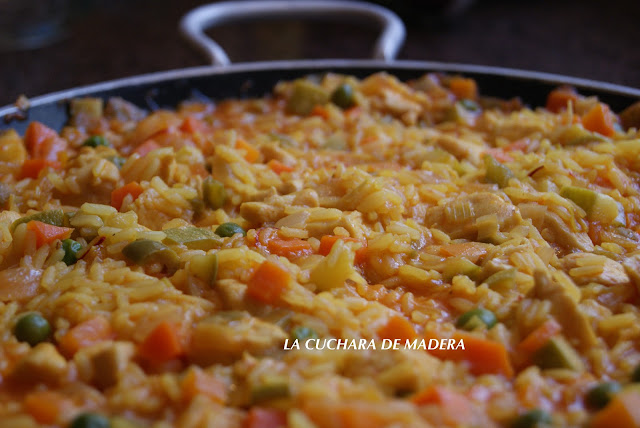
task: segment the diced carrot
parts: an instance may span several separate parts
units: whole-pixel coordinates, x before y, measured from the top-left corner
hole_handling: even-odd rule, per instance
[[[252,407],[249,411],[244,424],[244,428],[285,428],[287,425],[287,419],[286,412],[276,409]]]
[[[329,254],[333,246],[337,240],[341,239],[348,242],[359,242],[363,245],[358,249],[356,250],[354,263],[358,264],[362,262],[366,259],[366,255],[367,249],[366,241],[362,241],[355,238],[335,235],[324,235],[320,241],[320,245],[318,249],[318,254],[325,256]]]
[[[472,79],[455,76],[450,79],[449,84],[449,88],[458,99],[468,99],[472,100],[478,98],[478,90],[476,82]]]
[[[514,159],[507,153],[502,149],[500,148],[490,148],[485,150],[485,154],[486,153],[492,156],[498,161],[502,163],[507,162],[512,162]]]
[[[497,342],[475,336],[475,335],[457,332],[451,337],[457,345],[461,339],[464,344],[464,349],[460,348],[454,349],[441,349],[439,348],[428,351],[438,358],[455,361],[464,361],[468,363],[471,373],[476,375],[489,374],[500,374],[511,377],[515,374],[506,349],[502,344]]]
[[[59,161],[58,155],[66,150],[68,145],[67,141],[59,137],[56,131],[37,121],[33,121],[28,125],[24,138],[25,144],[32,158],[43,159],[54,161]]]
[[[328,120],[330,116],[329,112],[327,108],[319,104],[318,104],[313,107],[313,108],[310,115],[315,116],[321,117],[325,120]]]
[[[378,336],[382,339],[394,340],[399,339],[403,346],[406,341],[412,341],[418,337],[413,326],[405,317],[397,315],[391,317],[386,324],[377,330]]]
[[[275,159],[271,159],[267,164],[273,171],[279,175],[284,172],[289,172],[294,171],[294,168],[283,163]]]
[[[475,242],[467,242],[465,243],[458,243],[443,245],[439,248],[440,254],[447,257],[463,257],[474,263],[475,263],[487,253],[487,249],[483,246]]]
[[[299,257],[313,253],[313,248],[309,242],[301,239],[281,239],[279,238],[270,240],[267,244],[268,251],[272,254],[289,258],[294,257]]]
[[[640,428],[640,392],[630,389],[615,395],[606,407],[595,414],[589,425],[592,428],[608,428],[612,427],[621,428]]]
[[[216,402],[220,403],[224,403],[226,399],[226,389],[225,384],[212,375],[205,372],[198,367],[195,366],[188,370],[188,371],[181,381],[181,389],[183,398],[186,402],[190,402],[196,395],[203,395]]]
[[[471,423],[473,418],[472,409],[468,398],[461,394],[442,386],[429,386],[412,397],[411,401],[417,405],[425,405],[434,404],[438,406],[439,413],[442,417],[444,423],[451,426],[456,426],[465,425]]]
[[[54,161],[45,159],[28,159],[23,162],[20,174],[20,179],[27,178],[37,178],[42,170],[47,167],[51,167],[53,169],[60,169],[61,165],[58,161]]]
[[[133,200],[137,199],[144,190],[142,186],[138,182],[133,181],[119,188],[113,190],[111,194],[111,205],[118,210],[122,207],[122,203],[127,195],[131,195]]]
[[[30,415],[40,424],[49,425],[53,425],[59,422],[61,416],[65,415],[70,411],[73,406],[72,402],[61,394],[53,391],[35,391],[26,395],[23,404],[25,411]]]
[[[517,346],[518,351],[530,355],[534,353],[547,343],[549,339],[560,332],[562,328],[555,320],[549,319],[543,323],[526,336]]]
[[[320,428],[381,428],[392,425],[395,415],[386,408],[378,403],[372,403],[360,401],[346,401],[339,402],[326,400],[316,399],[307,401],[303,406],[303,410],[316,425]]]
[[[66,356],[72,356],[80,349],[113,338],[113,333],[109,321],[102,316],[96,316],[77,325],[70,329],[58,342],[60,348]]]
[[[558,113],[562,110],[567,108],[570,102],[575,105],[576,101],[579,99],[579,95],[574,88],[564,86],[553,90],[548,94],[546,104],[546,109],[554,113]]]
[[[59,239],[60,240],[68,238],[73,231],[73,228],[60,227],[34,220],[27,222],[27,229],[35,233],[36,241],[36,247],[38,248],[45,244],[53,242]]]
[[[510,143],[501,149],[505,152],[516,151],[520,151],[525,152],[528,148],[531,143],[531,139],[524,137],[526,138],[521,138]]]
[[[256,162],[260,155],[260,152],[254,147],[241,138],[237,138],[235,149],[244,151],[244,158],[247,162],[252,163]]]
[[[251,277],[248,283],[247,295],[254,299],[264,303],[273,305],[278,303],[282,294],[286,289],[291,279],[290,273],[278,263],[268,260],[261,264]]]
[[[185,118],[180,126],[180,130],[181,130],[187,133],[192,134],[199,132],[201,133],[206,131],[207,125],[201,120],[192,116],[189,116]]]
[[[164,362],[181,356],[184,352],[184,348],[178,327],[174,324],[167,321],[161,321],[147,336],[140,345],[139,350],[139,354],[145,359],[156,362]]]
[[[611,136],[615,133],[614,122],[614,116],[607,104],[597,103],[582,117],[582,123],[585,129],[594,132],[596,132],[605,136]]]
[[[148,154],[154,150],[158,149],[161,147],[155,140],[151,139],[149,139],[144,142],[136,148],[133,152],[134,153],[138,154],[142,157],[146,156]]]

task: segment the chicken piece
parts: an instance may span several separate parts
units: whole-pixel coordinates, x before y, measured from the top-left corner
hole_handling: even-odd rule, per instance
[[[533,292],[536,297],[542,300],[548,300],[551,304],[551,313],[558,321],[561,325],[565,336],[570,340],[576,342],[575,344],[580,350],[584,351],[598,344],[597,338],[594,332],[591,324],[586,316],[579,307],[577,301],[572,298],[569,293],[561,284],[556,277],[553,278],[546,272],[538,270],[534,272],[534,287]],[[566,281],[571,279],[565,277]],[[560,271],[558,275],[563,275]]]
[[[271,160],[276,160],[281,162],[286,165],[293,166],[296,162],[296,158],[285,150],[281,148],[274,142],[274,143],[265,144],[260,147],[260,150],[263,155],[265,159],[265,163]]]
[[[635,254],[626,258],[622,263],[623,266],[630,279],[636,287],[640,293],[640,254]]]
[[[552,212],[547,211],[544,218],[544,222],[540,232],[544,239],[551,243],[555,244],[562,248],[568,252],[575,250],[579,250],[585,252],[593,252],[594,246],[590,238],[586,232],[575,231],[571,231],[568,225],[566,225],[558,215]]]
[[[245,352],[255,355],[260,355],[281,347],[288,335],[278,326],[258,319],[243,311],[223,312],[201,321],[194,327],[189,354],[190,359],[198,364],[230,363],[238,358]]]
[[[33,347],[25,357],[18,362],[11,376],[20,382],[57,384],[63,379],[67,371],[68,364],[64,357],[59,353],[54,345],[47,342],[43,342]]]
[[[562,267],[565,272],[570,275],[575,282],[580,285],[584,285],[592,282],[604,285],[610,286],[629,283],[630,279],[625,270],[624,266],[620,263],[601,255],[585,253],[571,253],[561,259]],[[595,272],[599,269],[599,273]]]
[[[459,160],[467,159],[475,164],[479,164],[481,160],[484,149],[480,146],[475,144],[450,135],[441,135],[436,142],[440,147],[453,155]]]
[[[113,342],[92,355],[89,360],[91,364],[92,373],[91,375],[92,381],[99,389],[105,389],[117,384],[121,374],[124,370],[131,359],[135,352],[133,344],[129,342]]]
[[[482,217],[496,215],[499,230],[507,231],[511,229],[522,221],[521,217],[515,206],[506,202],[494,193],[482,192],[470,195],[464,195],[439,206],[429,208],[425,216],[425,224],[439,229],[445,232],[453,239],[463,238],[474,240],[478,240],[478,225],[476,220]]]
[[[284,216],[284,207],[280,207],[264,202],[245,202],[240,205],[240,215],[251,223],[254,224],[262,224],[270,222],[275,222]]]

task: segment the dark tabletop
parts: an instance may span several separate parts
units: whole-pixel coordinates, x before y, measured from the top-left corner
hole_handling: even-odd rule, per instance
[[[636,47],[640,36],[640,0],[538,0],[478,0],[464,13],[449,17],[435,16],[424,6],[425,1],[391,1],[408,25],[408,36],[399,58],[501,66],[557,73],[615,83],[640,88],[640,50]],[[81,85],[150,72],[202,65],[204,60],[180,39],[177,29],[179,18],[192,7],[208,2],[200,0],[94,0],[74,9],[67,36],[55,44],[35,50],[0,53],[0,106],[11,103],[21,94],[33,96]],[[294,23],[256,23],[225,26],[210,32],[228,51],[233,61],[292,58],[367,58],[375,33],[372,29],[343,23],[305,22]]]

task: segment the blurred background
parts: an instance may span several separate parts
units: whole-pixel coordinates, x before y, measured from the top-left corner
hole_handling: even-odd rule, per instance
[[[381,0],[376,1],[398,12],[407,25],[408,35],[399,59],[427,60],[500,66],[549,72],[610,82],[640,88],[640,50],[637,46],[640,35],[640,0]],[[178,33],[178,21],[188,10],[211,1],[199,0],[0,0],[0,105],[13,103],[19,95],[35,96],[54,91],[144,73],[201,65],[205,61],[181,39]],[[208,31],[224,47],[234,62],[275,59],[326,58],[367,58],[377,34],[372,28],[323,21],[302,21],[298,22],[245,23],[230,25]]]

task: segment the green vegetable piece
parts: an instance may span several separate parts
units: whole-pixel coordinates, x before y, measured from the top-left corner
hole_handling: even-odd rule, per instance
[[[166,235],[164,242],[171,244],[183,244],[190,249],[201,249],[205,250],[210,249],[220,242],[219,237],[214,234],[209,228],[187,227],[185,228],[174,228],[162,230]]]
[[[220,225],[216,228],[215,232],[218,236],[223,237],[231,237],[240,232],[243,236],[246,236],[246,231],[242,227],[235,223],[231,222],[227,222]]]
[[[42,212],[23,217],[13,222],[11,226],[11,231],[14,231],[18,225],[32,221],[38,221],[52,225],[61,227],[64,226],[64,215],[63,211],[59,209],[43,211]]]
[[[560,195],[572,201],[583,209],[587,214],[587,218],[594,221],[598,221],[607,224],[612,224],[616,226],[626,226],[626,222],[623,206],[610,196],[602,194],[592,190],[573,186],[567,186],[561,190]]]
[[[511,424],[511,428],[540,428],[546,425],[551,423],[551,416],[546,412],[540,409],[533,409],[517,417]]]
[[[638,365],[634,370],[632,373],[631,377],[631,381],[635,383],[639,383],[640,381],[640,365]]]
[[[111,162],[119,169],[121,169],[124,164],[125,164],[127,159],[125,157],[117,156],[112,156],[107,158],[107,160]]]
[[[347,109],[355,105],[355,94],[352,86],[347,83],[343,83],[336,88],[332,93],[330,99],[332,103],[343,109]]]
[[[304,342],[309,339],[317,339],[318,335],[314,330],[308,327],[302,326],[298,326],[291,330],[291,338],[300,342]]]
[[[507,167],[503,165],[490,155],[484,156],[484,160],[486,171],[485,177],[487,181],[498,184],[499,188],[503,188],[507,186],[510,179],[515,177],[512,171]]]
[[[484,308],[476,308],[461,315],[456,322],[456,327],[465,329],[466,330],[472,330],[484,324],[488,330],[497,324],[497,319],[494,313]]]
[[[62,241],[62,248],[65,252],[64,256],[62,260],[68,266],[77,263],[77,255],[80,250],[82,250],[82,245],[76,241],[70,239],[66,239]]]
[[[95,135],[88,138],[83,142],[83,146],[97,148],[95,147],[102,146],[109,147],[111,146],[109,142],[104,136],[99,135]]]
[[[218,268],[218,256],[215,254],[197,255],[192,258],[191,259],[189,264],[191,272],[197,277],[210,285],[214,284],[217,278]]]
[[[176,270],[179,265],[179,258],[176,253],[161,242],[146,239],[142,239],[130,243],[122,249],[122,253],[126,258],[139,265],[144,265],[152,263],[161,263],[167,267],[167,269],[171,271]]]
[[[21,316],[18,320],[14,328],[14,336],[21,342],[26,342],[33,346],[49,339],[51,335],[51,327],[48,321],[38,313],[34,312]]]
[[[290,397],[290,389],[288,379],[281,376],[272,376],[264,380],[262,384],[255,386],[251,389],[251,400],[252,404],[256,404],[275,399]]]
[[[469,260],[464,258],[459,258],[457,257],[448,259],[444,267],[443,272],[443,276],[445,280],[449,281],[457,275],[465,275],[472,279],[481,271],[481,268]]]
[[[608,404],[615,394],[617,394],[621,389],[621,385],[616,382],[604,382],[595,386],[588,391],[585,397],[585,402],[587,406],[593,409],[602,409]]]
[[[203,200],[197,197],[196,198],[190,199],[189,202],[191,205],[194,212],[194,215],[198,216],[199,215],[204,211],[205,205]]]
[[[292,92],[286,106],[286,111],[289,113],[304,116],[308,115],[316,105],[324,104],[328,101],[329,96],[325,90],[319,86],[307,80],[298,80],[294,83]]]
[[[470,112],[479,112],[481,111],[481,107],[474,101],[469,99],[463,99],[457,102],[458,103],[466,110]]]
[[[576,352],[562,337],[557,336],[552,338],[539,350],[533,355],[533,360],[536,365],[542,369],[567,369],[577,371],[583,370],[583,364]]]
[[[74,418],[70,424],[68,428],[111,428],[110,421],[106,417],[99,414],[93,413],[82,413]]]
[[[515,284],[515,280],[517,273],[517,269],[513,268],[509,268],[495,273],[487,278],[484,282],[490,288],[497,291],[505,291],[513,288]]]
[[[209,176],[203,182],[203,199],[205,204],[214,210],[222,207],[223,206],[227,196],[224,186],[220,181],[216,180]]]
[[[142,426],[137,423],[124,418],[116,416],[117,417],[114,417],[110,418],[110,428],[139,428]]]

